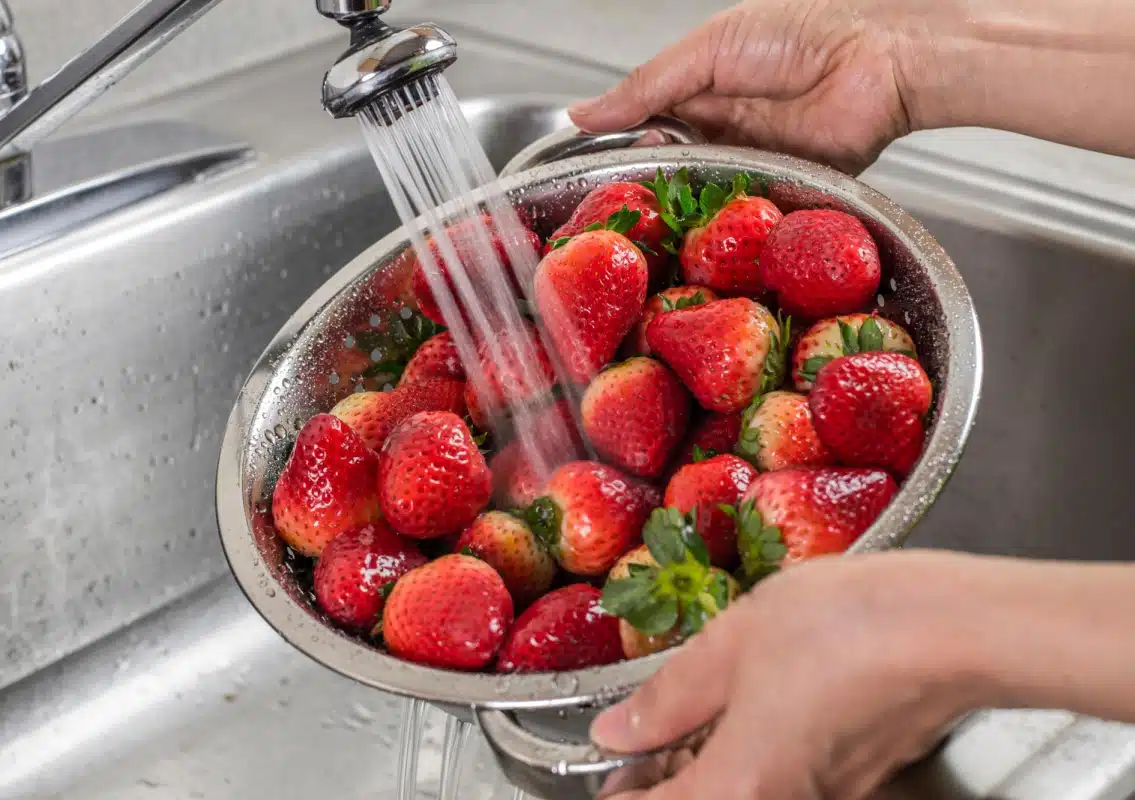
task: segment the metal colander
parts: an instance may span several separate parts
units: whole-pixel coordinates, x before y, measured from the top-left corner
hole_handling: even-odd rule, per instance
[[[256,609],[286,640],[325,666],[381,690],[430,702],[467,719],[476,716],[509,777],[523,788],[545,797],[594,797],[612,771],[640,769],[652,760],[594,752],[580,736],[593,710],[628,692],[658,668],[667,653],[579,672],[508,676],[451,672],[404,662],[326,623],[297,580],[271,524],[270,498],[295,436],[305,421],[356,388],[353,376],[365,369],[367,357],[355,344],[387,316],[414,302],[409,288],[408,234],[401,228],[372,246],[330,279],[290,319],[257,362],[240,393],[226,428],[217,477],[218,518],[224,549],[237,580]],[[668,174],[686,166],[693,182],[727,182],[740,170],[765,180],[769,196],[783,211],[824,207],[846,211],[862,219],[877,241],[885,270],[877,303],[881,314],[901,323],[911,334],[936,389],[925,452],[894,501],[853,548],[854,553],[899,547],[934,502],[958,463],[975,415],[981,383],[981,341],[974,305],[957,269],[932,236],[906,212],[871,188],[833,170],[790,157],[753,150],[705,145],[670,145],[588,153],[503,177],[499,185],[515,206],[528,211],[544,235],[564,221],[587,192],[603,182],[651,180],[659,166]],[[559,135],[554,150],[580,152],[605,146],[590,137]],[[522,153],[519,163],[539,162],[549,141]],[[452,218],[458,209],[453,203],[439,209],[442,219]]]

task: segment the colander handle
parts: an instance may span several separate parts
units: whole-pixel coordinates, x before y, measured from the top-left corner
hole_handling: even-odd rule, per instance
[[[631,790],[648,788],[670,776],[693,755],[708,736],[712,726],[708,726],[665,748],[645,753],[628,755],[603,751],[591,745],[557,742],[546,739],[522,727],[510,712],[474,707],[473,713],[505,776],[517,787],[535,797],[547,800],[596,800]]]
[[[549,134],[523,149],[501,170],[500,176],[504,177],[545,164],[571,157],[635,146],[649,133],[658,133],[664,137],[665,143],[695,145],[707,143],[707,139],[698,130],[682,120],[667,116],[655,116],[634,127],[622,131],[597,134],[587,133],[571,128]]]

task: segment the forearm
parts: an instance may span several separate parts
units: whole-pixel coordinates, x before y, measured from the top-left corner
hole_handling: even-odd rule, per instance
[[[959,126],[978,126],[1003,129],[1094,150],[1135,157],[1135,3],[1124,0],[949,0],[926,4],[896,23],[898,77],[911,124],[915,130]],[[900,6],[923,5],[905,0]]]

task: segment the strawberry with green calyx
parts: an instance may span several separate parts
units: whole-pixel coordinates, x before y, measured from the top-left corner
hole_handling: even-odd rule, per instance
[[[796,343],[792,358],[792,377],[796,390],[803,392],[810,391],[821,368],[835,358],[862,352],[884,351],[901,353],[917,359],[915,346],[909,334],[898,324],[873,314],[851,314],[819,321],[810,327]]]
[[[630,238],[629,233],[639,222],[641,218],[641,211],[631,211],[625,203],[621,208],[602,221],[597,221],[582,228],[578,233],[602,230],[607,230],[622,234]],[[572,234],[549,239],[545,250],[549,252],[561,247],[571,240]],[[641,244],[635,241],[636,246],[645,253]]]
[[[821,467],[782,470],[760,474],[750,485],[736,509],[728,512],[736,515],[738,547],[742,562],[741,577],[750,585],[778,568],[821,556],[845,552],[871,526],[897,493],[899,485],[882,469]]]
[[[681,643],[681,637],[678,630],[674,629],[658,635],[647,635],[638,630],[625,619],[619,619],[619,634],[624,656],[628,659],[641,658],[670,648]],[[623,556],[612,569],[608,576],[608,582],[629,578],[631,565],[659,566],[646,545],[641,545]]]
[[[344,344],[365,357],[367,365],[360,375],[363,380],[394,383],[400,381],[416,355],[429,342],[445,333],[441,324],[420,313],[405,307],[380,316],[376,326],[357,330],[346,338]],[[423,378],[430,370],[422,369],[425,365],[421,363],[410,372],[416,372]],[[434,370],[433,374],[442,376],[443,370]],[[464,379],[463,374],[448,376]],[[439,346],[436,342],[427,352]],[[348,376],[340,375],[341,380]]]
[[[683,639],[700,632],[708,620],[720,614],[738,594],[738,587],[728,573],[711,566],[708,549],[697,533],[695,514],[684,514],[673,508],[659,508],[654,511],[643,530],[643,539],[657,566],[633,563],[627,565],[628,577],[608,580],[603,592],[603,606],[607,612],[626,620],[644,635],[657,636],[676,630]]]
[[[663,506],[682,512],[696,514],[697,532],[708,548],[711,562],[714,566],[730,569],[736,565],[737,557],[736,533],[733,521],[720,507],[735,505],[758,474],[750,464],[734,455],[723,454],[695,461],[676,471],[666,487]]]
[[[478,558],[489,564],[501,575],[517,607],[524,607],[547,592],[552,585],[556,572],[556,563],[523,519],[501,511],[488,511],[480,515],[460,536],[454,547],[456,552]]]
[[[793,467],[834,465],[835,458],[816,433],[807,396],[787,391],[774,391],[755,399],[745,411],[742,420],[742,425],[735,452],[761,471],[771,471]]]
[[[410,358],[402,372],[398,385],[403,386],[427,378],[447,378],[464,381],[466,376],[457,347],[450,332],[443,332],[435,335],[423,342]]]
[[[777,326],[771,333],[771,342],[769,352],[765,360],[761,378],[760,394],[770,392],[782,386],[787,375],[789,357],[788,350],[791,338],[792,317],[783,318],[779,311],[776,318]]]
[[[645,304],[641,318],[628,335],[624,348],[628,356],[651,356],[650,348],[646,338],[646,330],[651,321],[660,313],[683,309],[717,300],[718,296],[708,288],[697,286],[676,286],[662,291],[650,297]]]
[[[678,451],[669,471],[671,477],[679,469],[687,464],[705,460],[720,454],[733,452],[740,434],[743,412],[729,414],[708,413],[693,425],[687,438]]]
[[[418,377],[388,392],[372,391],[352,393],[335,405],[330,413],[350,426],[362,439],[368,448],[378,451],[395,428],[414,414],[424,411],[448,411],[458,415],[466,414],[466,381],[444,377]]]
[[[471,419],[479,428],[487,428],[522,406],[539,405],[551,395],[557,378],[554,367],[534,323],[525,320],[519,329],[499,331],[491,340],[482,341],[476,350],[482,379],[480,387],[472,381],[466,382],[465,399]]]

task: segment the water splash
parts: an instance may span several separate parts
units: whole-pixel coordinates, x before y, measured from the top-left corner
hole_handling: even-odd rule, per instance
[[[405,701],[400,727],[401,731],[396,778],[398,789],[398,800],[416,800],[418,777],[418,758],[421,747],[423,724],[427,706],[424,702],[412,699]]]

